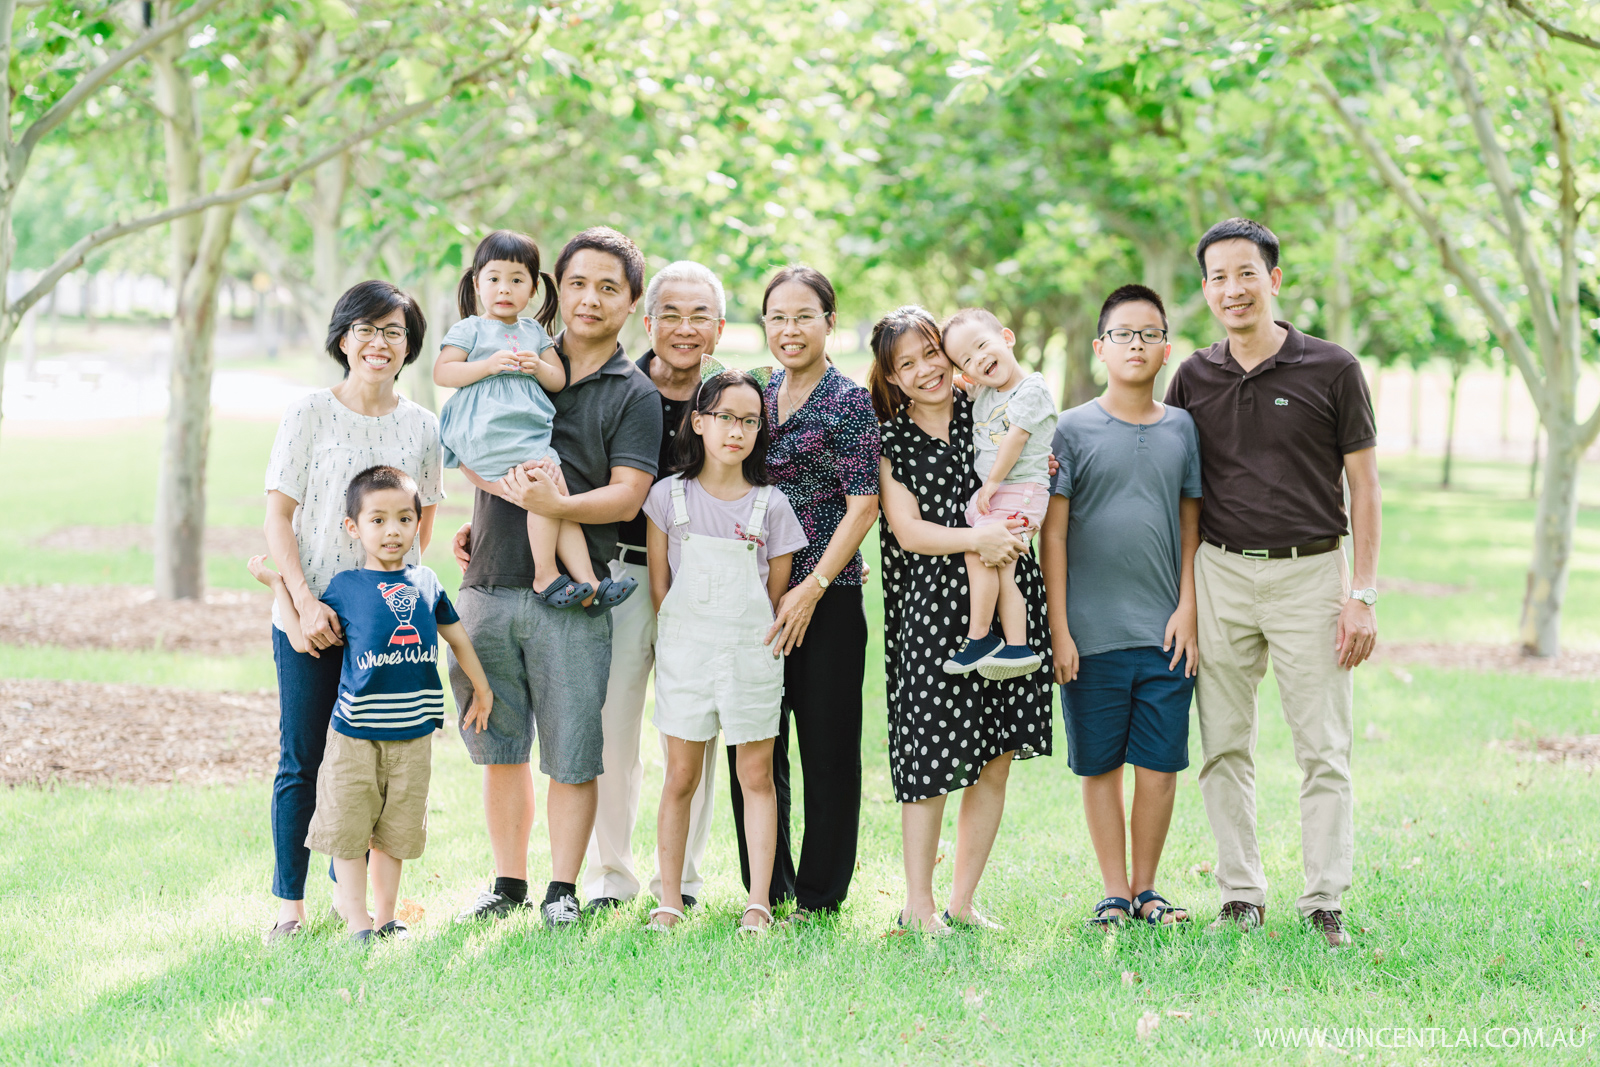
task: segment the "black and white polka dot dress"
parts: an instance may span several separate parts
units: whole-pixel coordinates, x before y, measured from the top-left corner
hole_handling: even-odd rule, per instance
[[[977,675],[948,676],[941,666],[966,637],[970,600],[963,556],[932,557],[902,551],[885,521],[881,525],[890,760],[897,800],[906,804],[973,785],[984,763],[1012,749],[1018,759],[1050,754],[1052,733],[1051,662],[1042,574],[1032,553],[1019,557],[1016,576],[1028,605],[1029,644],[1045,660],[1040,670],[1027,677],[995,682]],[[926,433],[904,413],[882,426],[882,449],[895,479],[917,496],[922,519],[951,527],[965,527],[964,507],[981,484],[975,473],[971,402],[957,392],[948,443]]]

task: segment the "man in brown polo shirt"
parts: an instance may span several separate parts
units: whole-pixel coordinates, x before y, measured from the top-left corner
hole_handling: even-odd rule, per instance
[[[1352,672],[1375,645],[1375,580],[1382,518],[1372,403],[1359,363],[1348,351],[1272,318],[1273,299],[1281,286],[1277,237],[1251,219],[1231,219],[1211,227],[1198,244],[1204,295],[1227,338],[1183,361],[1165,399],[1191,414],[1199,434],[1203,493],[1196,571],[1200,665],[1196,695],[1204,762],[1198,778],[1219,851],[1216,876],[1224,902],[1214,928],[1232,924],[1249,930],[1264,921],[1267,884],[1256,831],[1253,757],[1258,728],[1257,691],[1270,658],[1301,773],[1301,824],[1306,887],[1296,906],[1332,948],[1350,943],[1341,918],[1341,896],[1351,886],[1353,861]],[[1353,536],[1355,573],[1348,575],[1340,538]],[[1351,492],[1348,525],[1342,492],[1346,481]]]

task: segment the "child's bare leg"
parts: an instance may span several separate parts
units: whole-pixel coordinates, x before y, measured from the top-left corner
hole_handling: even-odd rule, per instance
[[[970,605],[969,638],[978,639],[988,635],[993,621],[1000,590],[999,574],[996,570],[985,565],[976,553],[965,553],[965,557],[969,584]]]
[[[530,511],[526,513],[527,532],[535,569],[534,589],[541,592],[550,586],[562,573],[557,562],[558,537],[564,524],[561,520],[549,518]]]
[[[375,925],[380,929],[394,920],[402,868],[402,861],[391,856],[374,846],[369,853],[368,868],[372,886]]]
[[[348,859],[333,857],[333,863],[336,879],[334,894],[339,912],[345,917],[349,931],[353,933],[372,928],[372,919],[366,909],[367,877],[367,860],[363,857]]]
[[[1026,603],[1017,585],[1015,575],[1016,563],[1014,561],[997,572],[998,578],[998,610],[1006,645],[1027,645],[1027,626]]]
[[[748,903],[770,908],[770,884],[777,839],[777,805],[772,770],[772,757],[775,738],[737,745],[737,771],[744,800],[744,820],[751,875]],[[759,912],[747,911],[741,919],[741,925],[766,927],[770,920]]]
[[[667,766],[658,816],[658,864],[662,885],[660,905],[683,911],[681,890],[683,865],[687,842],[691,800],[698,785],[704,758],[705,742],[695,742],[667,736]],[[672,916],[661,915],[655,920],[667,926],[676,924]]]
[[[570,520],[560,520],[557,547],[561,561],[567,569],[567,573],[577,581],[584,582],[597,589],[600,581],[592,565],[582,525]]]
[[[463,464],[459,466],[459,470],[475,487],[493,495],[504,498],[504,494],[498,483],[486,481],[469,468]]]

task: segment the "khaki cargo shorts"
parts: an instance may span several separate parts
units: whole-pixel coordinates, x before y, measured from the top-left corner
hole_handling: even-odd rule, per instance
[[[316,806],[305,844],[311,850],[342,859],[361,859],[371,846],[399,860],[412,860],[421,857],[425,847],[427,794],[431,773],[432,733],[411,740],[376,741],[346,736],[330,727],[317,781]]]

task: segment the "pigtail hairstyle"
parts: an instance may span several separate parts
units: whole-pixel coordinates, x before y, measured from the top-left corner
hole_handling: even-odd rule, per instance
[[[753,486],[769,485],[766,461],[770,438],[763,391],[757,379],[745,370],[724,370],[702,381],[693,403],[684,413],[675,441],[675,471],[683,474],[686,481],[698,477],[704,466],[706,453],[703,438],[693,429],[693,417],[711,412],[728,388],[743,386],[751,388],[762,401],[761,421],[752,451],[741,463],[743,476]]]
[[[902,338],[915,332],[942,352],[942,337],[936,322],[927,310],[917,305],[905,305],[887,314],[874,324],[870,338],[873,361],[868,372],[868,387],[874,409],[880,422],[888,423],[909,406],[910,400],[894,381],[894,350]]]
[[[545,285],[545,296],[535,318],[548,333],[556,321],[558,309],[555,279],[547,272],[541,271],[539,248],[531,236],[509,230],[497,230],[485,237],[475,249],[472,266],[464,272],[458,284],[457,293],[458,310],[461,317],[466,318],[479,314],[476,282],[478,274],[488,263],[498,260],[518,263],[529,270],[533,284],[533,295],[537,295],[539,284]]]

